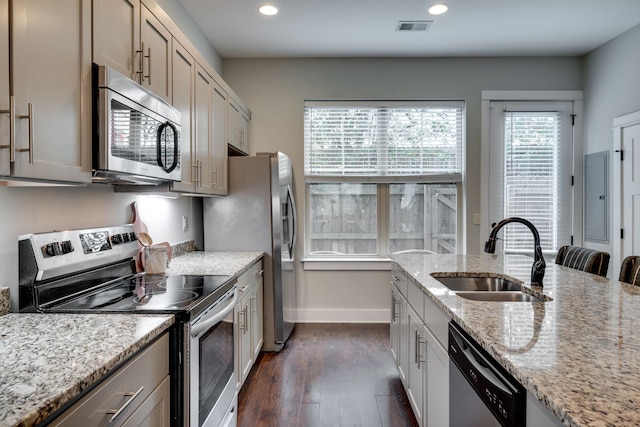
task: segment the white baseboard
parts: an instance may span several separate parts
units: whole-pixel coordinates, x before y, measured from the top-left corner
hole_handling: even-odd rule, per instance
[[[389,323],[390,319],[390,309],[384,309],[358,310],[354,309],[297,309],[296,322],[299,323]]]

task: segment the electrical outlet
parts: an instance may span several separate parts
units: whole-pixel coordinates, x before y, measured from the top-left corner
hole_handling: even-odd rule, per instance
[[[186,232],[188,229],[188,217],[186,216],[182,216],[182,228],[183,232]]]
[[[474,213],[473,217],[473,221],[474,225],[480,225],[480,219],[481,221],[480,213]]]

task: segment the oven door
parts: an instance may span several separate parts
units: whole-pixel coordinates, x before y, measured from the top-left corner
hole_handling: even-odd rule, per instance
[[[235,373],[233,309],[237,301],[237,291],[235,287],[190,323],[189,382],[189,427],[211,426],[218,427],[236,413],[236,377]]]

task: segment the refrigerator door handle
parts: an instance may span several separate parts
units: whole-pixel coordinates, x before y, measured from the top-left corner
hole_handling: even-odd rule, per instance
[[[287,188],[287,202],[290,206],[291,217],[293,222],[292,233],[290,237],[289,247],[289,251],[291,259],[294,259],[294,254],[295,244],[297,236],[297,215],[295,202],[291,186],[288,183]]]

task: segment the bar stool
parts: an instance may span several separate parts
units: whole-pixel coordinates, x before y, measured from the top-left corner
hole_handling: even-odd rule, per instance
[[[619,277],[619,281],[634,285],[640,286],[640,256],[629,256],[624,259],[622,263]]]
[[[608,253],[570,245],[565,245],[560,248],[557,254],[555,262],[556,264],[605,277],[607,273],[610,256]]]

